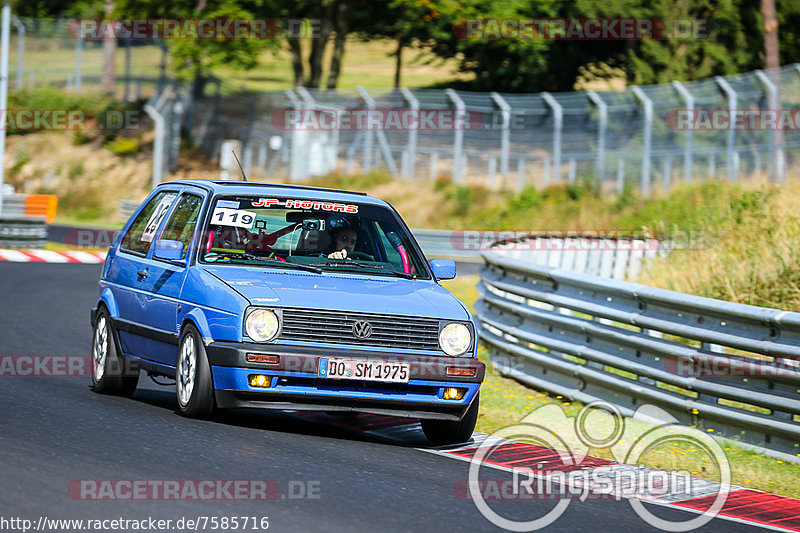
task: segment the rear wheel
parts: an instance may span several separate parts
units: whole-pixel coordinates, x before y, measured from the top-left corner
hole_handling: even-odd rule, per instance
[[[176,394],[180,412],[185,416],[197,418],[207,417],[215,410],[215,404],[210,367],[202,340],[196,328],[192,325],[187,325],[181,337],[176,368]]]
[[[426,436],[431,443],[438,445],[445,445],[461,443],[465,442],[470,439],[475,428],[479,407],[479,395],[478,393],[463,418],[459,421],[454,421],[430,419],[425,419],[421,420],[422,428]]]
[[[113,331],[108,313],[104,308],[98,312],[93,335],[92,354],[92,372],[93,390],[98,393],[113,394],[124,396],[131,396],[135,391],[139,377],[138,369],[127,368],[125,358],[118,353]]]

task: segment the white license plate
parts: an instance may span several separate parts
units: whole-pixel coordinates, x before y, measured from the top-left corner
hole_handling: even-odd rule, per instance
[[[395,362],[339,359],[331,358],[321,358],[318,373],[319,378],[388,382],[401,383],[407,383],[409,379],[409,364],[404,362]]]

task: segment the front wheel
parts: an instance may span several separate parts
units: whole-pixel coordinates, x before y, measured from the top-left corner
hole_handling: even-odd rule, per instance
[[[93,334],[92,353],[92,374],[93,390],[98,393],[131,396],[135,391],[139,377],[138,368],[126,368],[126,362],[124,356],[120,356],[117,349],[109,314],[105,309],[101,309],[98,313]]]
[[[209,416],[215,409],[214,395],[210,367],[201,337],[194,326],[188,324],[181,337],[176,368],[176,394],[181,414],[189,417],[200,418]]]
[[[478,393],[463,418],[459,421],[453,421],[430,419],[425,419],[421,420],[422,428],[427,438],[432,444],[441,445],[446,445],[462,443],[470,439],[474,430],[476,425],[479,406],[479,395]]]

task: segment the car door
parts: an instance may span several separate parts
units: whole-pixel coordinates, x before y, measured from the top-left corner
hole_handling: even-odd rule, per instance
[[[187,273],[187,260],[190,256],[194,236],[204,201],[204,193],[196,190],[181,193],[169,215],[167,221],[156,235],[155,242],[143,263],[146,275],[138,283],[143,292],[141,304],[142,313],[140,319],[147,333],[144,343],[146,359],[162,364],[174,367],[176,363],[179,326],[177,322],[180,292]],[[162,239],[178,241],[183,245],[182,258],[176,262],[157,258],[158,244]]]
[[[158,229],[179,193],[179,189],[165,189],[155,193],[140,210],[121,239],[119,247],[107,268],[106,279],[113,294],[118,308],[118,316],[115,320],[115,326],[119,334],[120,344],[124,353],[141,357],[148,358],[147,344],[150,334],[144,326],[144,306],[151,262],[147,257],[151,250],[154,239]]]

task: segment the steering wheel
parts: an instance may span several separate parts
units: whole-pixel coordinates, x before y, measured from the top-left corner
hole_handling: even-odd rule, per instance
[[[370,261],[374,261],[374,257],[364,252],[358,251],[353,251],[347,253],[347,258],[358,259]]]

